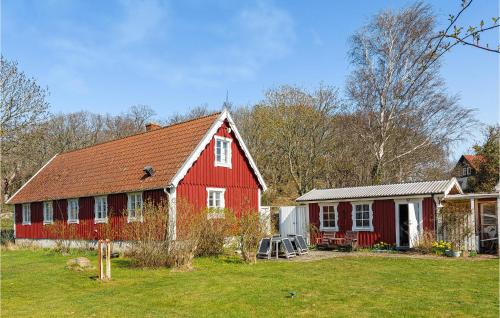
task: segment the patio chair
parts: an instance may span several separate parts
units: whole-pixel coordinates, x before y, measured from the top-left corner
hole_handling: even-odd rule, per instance
[[[257,258],[261,258],[270,259],[271,257],[271,251],[272,247],[271,242],[271,238],[262,238],[260,242],[257,254]]]
[[[306,242],[303,236],[301,235],[300,235],[291,234],[287,236],[290,238],[292,242],[297,255],[301,255],[309,253],[308,252],[308,247]]]
[[[332,249],[337,246],[336,245],[333,239],[337,238],[336,237],[336,232],[322,232],[321,236],[316,238],[316,247],[319,249]]]
[[[352,251],[357,249],[358,245],[358,232],[350,231],[346,231],[346,233],[344,239],[339,245],[340,249]]]

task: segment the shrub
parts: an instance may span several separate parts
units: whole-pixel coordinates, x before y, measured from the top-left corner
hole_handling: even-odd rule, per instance
[[[257,211],[251,211],[242,213],[239,219],[238,226],[238,231],[240,242],[241,254],[244,261],[248,263],[256,263],[256,256],[259,243],[261,239],[265,236],[266,232],[266,226]]]
[[[166,266],[169,262],[169,251],[171,247],[172,239],[172,234],[168,226],[168,221],[167,204],[163,201],[155,205],[149,200],[144,203],[142,214],[142,220],[128,223],[125,227],[125,238],[131,241],[126,253],[132,260],[133,265],[140,267],[157,267]]]
[[[62,220],[54,220],[53,224],[49,225],[48,230],[48,234],[54,238],[55,244],[54,251],[62,253],[69,253],[70,248],[73,240],[77,239],[76,225],[72,224],[67,224],[65,220],[61,219]]]
[[[436,239],[434,234],[430,231],[424,231],[424,233],[420,234],[417,240],[415,241],[414,250],[423,254],[428,254],[433,252],[433,243],[434,245]]]
[[[464,250],[466,246],[466,241],[470,239],[474,232],[469,218],[473,218],[469,204],[466,202],[445,202],[443,208],[440,209],[439,214],[441,222],[440,229],[445,239],[452,243],[452,249],[458,251]]]
[[[217,256],[224,253],[224,247],[228,237],[233,236],[236,223],[234,213],[226,209],[220,213],[223,217],[211,217],[210,211],[204,211],[205,217],[199,220],[202,223],[200,240],[196,252],[196,256]]]

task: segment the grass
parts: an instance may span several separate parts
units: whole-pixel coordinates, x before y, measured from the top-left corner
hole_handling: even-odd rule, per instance
[[[109,282],[99,282],[92,278],[95,272],[73,272],[65,269],[66,260],[76,255],[64,256],[46,250],[20,250],[2,252],[1,317],[63,317],[67,316],[86,317],[153,317],[176,316],[249,317],[330,316],[343,317],[356,316],[361,317],[400,316],[413,317],[464,317],[469,316],[498,317],[499,299],[498,260],[392,258],[388,257],[353,256],[306,262],[283,262],[267,261],[252,265],[246,265],[231,257],[197,259],[195,264],[196,270],[191,272],[175,272],[167,269],[147,270],[130,268],[127,259],[113,259],[112,272],[113,280]],[[96,254],[86,254],[92,261],[96,263]],[[289,291],[297,292],[294,298],[287,298]]]

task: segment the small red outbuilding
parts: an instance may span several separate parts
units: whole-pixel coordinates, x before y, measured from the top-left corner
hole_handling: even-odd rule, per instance
[[[148,199],[158,202],[163,199],[168,200],[171,217],[175,220],[176,202],[184,200],[196,208],[228,208],[237,214],[246,210],[260,210],[261,191],[266,191],[266,185],[235,125],[228,110],[214,114],[164,127],[149,124],[146,132],[81,149],[56,155],[47,163],[8,200],[7,204],[15,204],[15,239],[56,239],[58,235],[48,230],[50,224],[59,221],[74,229],[80,239],[94,239],[100,224],[109,222],[119,231],[125,223],[138,220],[144,202]],[[111,215],[110,211],[123,212]]]
[[[344,236],[346,231],[358,232],[359,246],[371,246],[376,243],[383,242],[395,245],[400,248],[411,248],[421,235],[426,231],[437,235],[436,211],[440,201],[450,194],[461,194],[462,190],[456,179],[449,180],[392,184],[346,188],[324,189],[315,189],[298,198],[297,203],[307,204],[309,212],[309,223],[318,229],[317,234],[310,235],[322,235],[326,232],[334,232],[340,236]],[[316,237],[311,237],[311,241],[315,241]]]

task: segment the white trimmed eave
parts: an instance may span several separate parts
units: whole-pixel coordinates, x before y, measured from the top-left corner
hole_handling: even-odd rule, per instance
[[[302,204],[316,203],[320,204],[327,203],[352,202],[357,202],[383,200],[405,200],[422,199],[431,197],[437,194],[420,194],[418,195],[395,196],[385,197],[372,197],[354,198],[332,199],[319,200],[301,201],[296,201],[297,203]]]
[[[52,158],[43,165],[33,176],[16,191],[6,202],[6,204],[11,204],[10,202],[14,199],[17,194],[28,184],[47,166],[58,154],[55,154]]]
[[[267,191],[267,186],[242,138],[237,129],[235,124],[226,108],[213,124],[188,158],[174,176],[171,181],[169,187],[177,187],[179,183],[185,176],[194,163],[199,157],[204,149],[209,144],[213,137],[224,122],[227,119],[232,130],[250,165],[254,172],[263,191]]]

